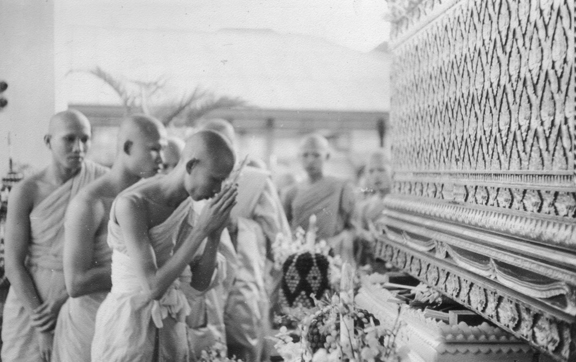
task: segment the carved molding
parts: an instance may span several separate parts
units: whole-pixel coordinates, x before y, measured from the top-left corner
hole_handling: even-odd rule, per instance
[[[566,314],[556,312],[513,291],[500,287],[489,281],[452,265],[434,259],[387,239],[377,247],[377,255],[396,267],[405,271],[436,289],[449,297],[453,298],[516,336],[529,342],[532,346],[545,351],[557,360],[564,361],[576,358],[576,355],[570,355],[570,348],[574,349],[574,338],[571,332],[571,325],[574,321],[574,317]],[[411,267],[415,260],[419,260],[419,264],[423,266],[416,272]],[[411,260],[411,264],[407,264],[406,260]]]
[[[524,216],[512,213],[506,210],[496,210],[479,206],[472,207],[432,200],[405,196],[396,194],[391,194],[385,200],[385,204],[388,209],[402,211],[407,213],[416,214],[471,226],[478,227],[493,231],[526,238],[545,243],[576,249],[576,224],[573,219],[563,221],[550,217],[538,216]]]

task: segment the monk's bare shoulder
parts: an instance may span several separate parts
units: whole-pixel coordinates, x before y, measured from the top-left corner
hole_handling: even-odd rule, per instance
[[[47,189],[47,182],[45,179],[45,172],[42,171],[26,177],[13,187],[10,193],[10,203],[19,207],[24,207],[30,210],[44,198],[46,193],[45,189]]]

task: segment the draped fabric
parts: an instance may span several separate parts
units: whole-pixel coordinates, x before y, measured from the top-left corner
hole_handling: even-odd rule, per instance
[[[94,338],[92,346],[92,361],[98,362],[131,361],[172,361],[176,362],[188,360],[188,348],[185,319],[191,312],[186,296],[180,287],[182,282],[189,283],[191,276],[189,269],[177,280],[170,287],[160,300],[150,299],[144,292],[144,287],[139,280],[133,260],[128,255],[120,226],[115,222],[114,205],[111,211],[108,233],[108,244],[113,248],[112,261],[112,289],[97,312]],[[149,229],[149,234],[158,267],[162,266],[172,255],[175,246],[190,238],[195,219],[192,207],[192,200],[188,198],[161,224]],[[220,257],[217,268],[212,277],[211,288],[219,281],[218,276],[225,273],[225,265]],[[204,241],[197,241],[195,258],[199,257],[203,251]],[[191,289],[192,298],[199,298],[204,293]]]
[[[355,199],[351,185],[346,181],[334,177],[326,176],[312,184],[301,183],[294,186],[285,194],[284,207],[289,221],[292,228],[302,227],[304,230],[308,230],[310,216],[316,215],[317,219],[317,235],[319,239],[327,239],[336,235],[343,231],[346,227],[354,210]]]
[[[270,247],[279,232],[288,237],[291,233],[275,188],[272,183],[268,172],[247,166],[239,178],[237,205],[233,208],[231,215],[237,218],[238,226],[236,252],[228,253],[227,258],[233,261],[235,270],[233,282],[228,285],[223,285],[206,294],[206,301],[208,324],[205,328],[192,328],[190,332],[196,345],[192,344],[193,349],[200,350],[198,344],[206,345],[216,339],[227,343],[233,353],[247,361],[259,360],[262,354],[264,338],[268,331],[269,301],[274,282],[266,264],[267,255],[270,255]]]
[[[106,297],[107,292],[98,292],[74,298],[69,298],[63,306],[59,314],[54,339],[54,345],[52,358],[52,362],[90,362],[90,353],[94,330],[96,314],[100,305]],[[112,251],[107,243],[107,230],[94,237],[93,254],[93,265],[104,266],[110,264]],[[105,198],[103,200],[107,216],[114,198]]]
[[[63,184],[37,205],[30,214],[30,228],[31,236],[26,263],[38,293],[42,301],[54,296],[62,294],[65,290],[63,271],[63,262],[64,220],[67,207],[71,199],[85,186],[107,172],[107,168],[101,166],[90,161],[85,161],[79,173]],[[37,332],[30,322],[30,316],[11,287],[4,308],[2,331],[2,361],[40,361]]]

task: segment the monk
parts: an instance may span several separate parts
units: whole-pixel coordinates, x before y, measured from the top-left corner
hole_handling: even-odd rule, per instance
[[[224,310],[212,310],[213,314],[219,315],[224,312],[225,335],[229,354],[248,362],[263,360],[265,338],[270,330],[269,320],[271,293],[273,289],[271,245],[280,232],[286,237],[290,237],[290,228],[283,211],[282,205],[269,173],[260,167],[247,166],[241,171],[238,181],[238,203],[232,210],[230,220],[227,227],[237,252],[237,260],[235,278],[229,290],[224,291],[217,297],[211,294],[208,302],[210,307],[217,305],[219,299],[224,301]],[[226,120],[214,119],[202,124],[201,128],[219,132],[235,146],[236,142],[234,127]],[[222,318],[214,316],[211,323]],[[219,329],[222,334],[222,325]]]
[[[63,269],[64,220],[66,209],[71,199],[86,185],[104,174],[108,169],[84,159],[90,146],[91,128],[89,121],[81,112],[69,110],[55,114],[50,120],[48,132],[43,140],[51,153],[51,163],[42,170],[26,178],[14,187],[10,194],[6,227],[5,250],[6,274],[11,283],[3,314],[2,337],[3,342],[1,360],[6,361],[49,361],[52,352],[53,340],[53,332],[60,309],[68,297],[66,290]]]
[[[343,260],[354,264],[353,247],[354,232],[352,222],[355,205],[355,199],[352,186],[348,181],[324,174],[324,167],[330,156],[328,140],[319,134],[311,134],[304,138],[299,147],[299,158],[306,173],[307,178],[288,189],[284,196],[283,203],[286,215],[293,229],[300,227],[307,231],[310,217],[315,214],[317,218],[317,235],[319,239],[324,239]]]
[[[95,331],[92,347],[92,362],[135,361],[187,361],[189,352],[184,321],[191,309],[179,285],[187,282],[199,297],[219,282],[221,274],[225,274],[225,263],[218,253],[220,238],[236,200],[237,190],[236,185],[228,185],[222,189],[222,183],[229,175],[235,163],[235,156],[228,142],[215,132],[203,131],[195,134],[186,143],[182,157],[174,170],[170,174],[141,181],[119,194],[111,207],[108,228],[108,243],[112,249],[112,288],[97,313]],[[211,199],[197,217],[192,208],[193,201]]]
[[[79,362],[90,361],[90,352],[94,329],[96,313],[98,309],[111,287],[111,250],[107,244],[108,221],[111,204],[118,194],[141,179],[157,175],[163,161],[162,153],[166,145],[166,131],[162,123],[155,119],[144,115],[133,115],[126,118],[122,123],[119,130],[117,156],[110,172],[87,186],[71,201],[66,215],[64,253],[64,271],[67,290],[70,297],[61,309],[56,327],[52,362]]]
[[[164,152],[164,160],[162,173],[167,174],[173,170],[177,164],[181,156],[185,143],[182,139],[174,136],[170,136],[172,137],[168,137],[168,142]]]
[[[390,192],[392,183],[391,178],[391,171],[385,155],[382,150],[378,150],[371,153],[368,158],[366,166],[366,173],[367,187],[370,193],[365,200],[358,202],[356,214],[354,222],[359,247],[356,253],[356,259],[359,264],[364,264],[372,262],[373,257],[372,252],[379,233],[377,225],[378,221],[382,218],[382,213],[384,209],[384,199]]]

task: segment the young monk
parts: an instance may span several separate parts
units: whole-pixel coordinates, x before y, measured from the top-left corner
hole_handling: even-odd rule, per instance
[[[51,160],[49,165],[41,171],[24,179],[12,189],[9,198],[5,244],[6,273],[11,285],[4,309],[2,331],[3,346],[1,360],[6,361],[49,361],[53,343],[53,332],[61,306],[68,297],[64,281],[62,259],[64,236],[64,220],[65,212],[70,200],[86,185],[105,173],[107,169],[84,159],[90,145],[91,129],[88,119],[78,111],[68,110],[57,114],[51,118],[48,133],[43,140],[51,153]]]
[[[156,175],[160,169],[163,162],[162,152],[166,144],[166,131],[162,123],[155,119],[144,115],[133,115],[126,118],[122,123],[119,130],[117,155],[110,172],[87,186],[73,199],[68,208],[65,224],[64,271],[67,289],[70,297],[60,311],[56,328],[52,361],[79,362],[90,361],[90,350],[93,336],[96,313],[98,309],[111,287],[111,251],[106,242],[107,237],[109,213],[113,201],[118,194],[141,179]]]
[[[293,229],[299,226],[307,231],[310,215],[317,215],[317,235],[319,239],[323,239],[346,261],[354,264],[353,251],[353,243],[354,233],[352,223],[352,218],[355,205],[355,199],[351,184],[345,180],[334,177],[324,175],[324,166],[330,155],[328,141],[322,135],[312,134],[305,137],[302,141],[299,148],[299,158],[307,175],[306,179],[290,188],[284,196],[283,203],[286,215]]]
[[[282,205],[269,173],[265,170],[247,165],[242,171],[238,179],[239,201],[232,211],[228,228],[237,252],[237,269],[232,285],[217,298],[209,298],[209,306],[217,306],[218,299],[224,302],[221,310],[209,310],[209,324],[216,324],[221,317],[211,318],[211,313],[224,317],[226,341],[229,349],[229,354],[248,362],[263,360],[265,338],[270,329],[269,320],[271,291],[273,284],[272,276],[269,271],[272,262],[267,263],[267,256],[271,255],[271,246],[278,234],[282,233],[286,237],[290,237],[290,228],[283,211]],[[227,121],[220,119],[213,119],[203,124],[200,128],[217,131],[225,136],[234,147],[237,140],[233,126]],[[224,328],[220,324],[220,334]]]
[[[95,332],[92,348],[92,361],[97,362],[134,361],[188,361],[188,347],[184,319],[190,312],[190,308],[180,287],[180,278],[188,267],[191,274],[187,281],[199,296],[218,282],[218,273],[225,273],[223,260],[217,258],[220,237],[235,203],[237,193],[235,185],[226,186],[221,192],[222,181],[226,179],[234,166],[235,156],[228,142],[215,132],[202,131],[193,135],[186,144],[182,157],[174,170],[169,174],[140,182],[121,193],[112,205],[108,230],[108,243],[112,248],[112,288],[97,313]],[[192,209],[193,200],[211,199],[197,218]]]

